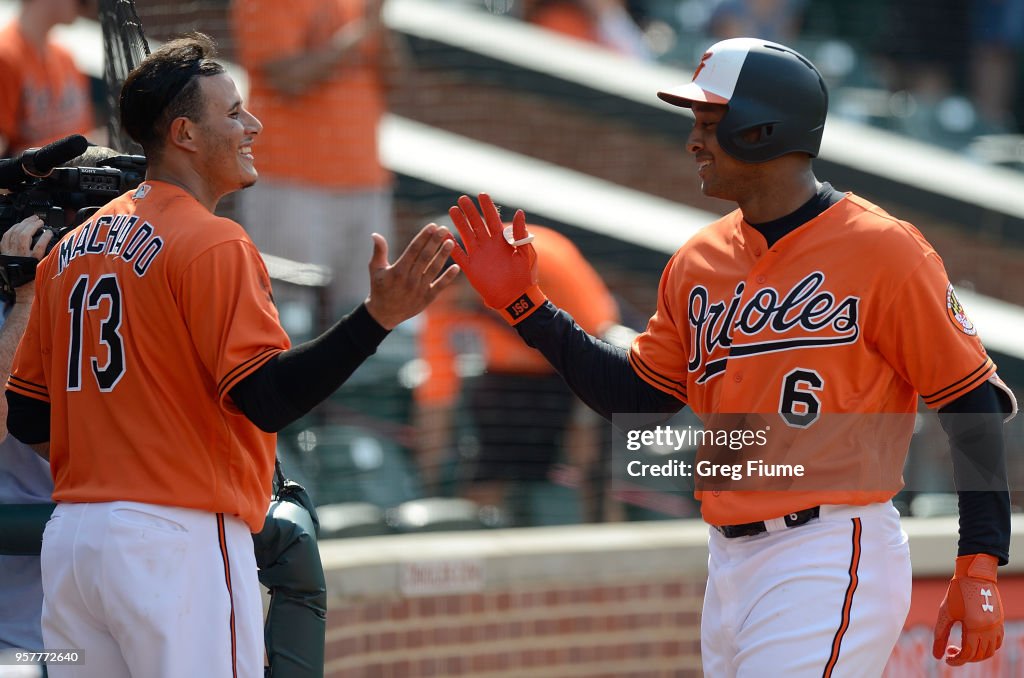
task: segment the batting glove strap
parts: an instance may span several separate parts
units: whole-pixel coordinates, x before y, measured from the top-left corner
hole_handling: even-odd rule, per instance
[[[514,326],[535,312],[547,299],[545,295],[537,285],[532,285],[513,300],[501,308],[495,308],[508,323]]]
[[[958,557],[956,561],[954,577],[959,578],[969,577],[993,582],[997,582],[997,577],[998,559],[994,556],[987,554],[973,554]]]

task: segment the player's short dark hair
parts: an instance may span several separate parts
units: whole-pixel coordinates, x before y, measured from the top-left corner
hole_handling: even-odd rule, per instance
[[[162,150],[169,124],[178,117],[186,117],[197,121],[203,114],[203,103],[199,90],[199,77],[225,73],[224,67],[215,61],[216,47],[213,39],[204,34],[196,32],[166,43],[147,57],[127,77],[122,87],[119,100],[121,125],[131,138],[140,144],[151,159]]]

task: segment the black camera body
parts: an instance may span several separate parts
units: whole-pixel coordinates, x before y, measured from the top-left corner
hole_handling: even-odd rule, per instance
[[[16,224],[32,215],[40,216],[44,223],[43,228],[54,233],[47,250],[51,249],[74,228],[87,220],[101,207],[120,195],[137,187],[144,180],[147,163],[143,155],[116,155],[98,161],[96,167],[79,166],[55,168],[44,177],[29,177],[8,188],[9,193],[0,197],[0,237]],[[34,279],[36,262],[35,258],[0,255],[0,302],[9,303],[14,300],[15,288]],[[33,239],[33,243],[43,234],[40,230]]]

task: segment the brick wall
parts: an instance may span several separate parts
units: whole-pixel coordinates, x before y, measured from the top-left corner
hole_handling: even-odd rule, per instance
[[[707,527],[699,520],[669,521],[451,533],[432,533],[326,541],[321,544],[329,594],[325,676],[332,678],[415,678],[421,676],[470,676],[474,678],[671,678],[700,677],[699,620],[706,573]],[[913,604],[903,632],[885,674],[886,678],[948,675],[930,655],[930,631],[956,555],[956,518],[904,519],[914,564]],[[1010,564],[1000,570],[1000,585],[1007,618],[1007,642],[998,660],[957,672],[988,678],[1019,678],[1024,661],[1024,539],[1024,516],[1014,516]],[[410,584],[409,570],[422,574]]]
[[[396,596],[341,603],[330,611],[325,673],[336,678],[384,678],[412,676],[565,676],[653,678],[699,676],[699,614],[704,582],[679,577],[624,585],[570,585],[504,589],[482,593],[405,598]]]
[[[675,678],[700,676],[699,617],[706,577],[706,528],[701,522],[685,522],[576,526],[455,533],[418,534],[329,541],[321,544],[330,595],[325,674],[332,678],[413,678],[419,676],[472,676],[478,678],[544,677]],[[410,582],[409,571],[419,571],[419,580]]]

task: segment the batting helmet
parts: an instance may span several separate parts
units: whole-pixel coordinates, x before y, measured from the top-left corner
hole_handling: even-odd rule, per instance
[[[693,101],[728,105],[728,110],[717,126],[717,139],[722,148],[734,158],[751,163],[765,162],[792,152],[804,152],[815,158],[818,154],[827,111],[828,93],[823,78],[811,62],[792,49],[777,43],[751,38],[736,38],[717,42],[706,51],[690,83],[657,92],[660,99],[674,105],[691,108]],[[745,133],[759,128],[761,132],[755,140]]]

